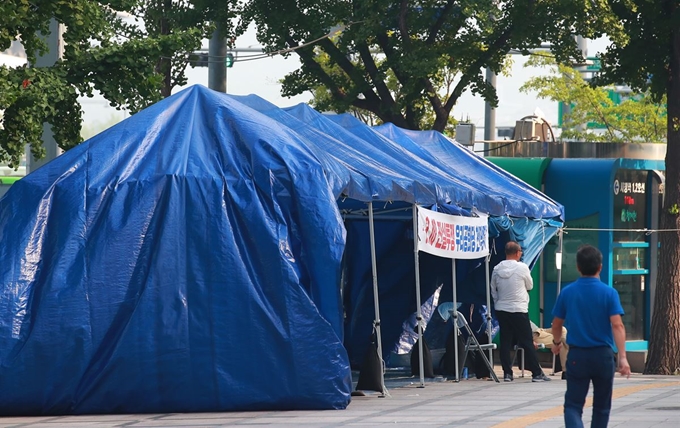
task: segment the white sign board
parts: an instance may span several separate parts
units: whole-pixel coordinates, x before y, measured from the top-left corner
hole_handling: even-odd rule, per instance
[[[478,217],[469,217],[449,215],[418,207],[418,250],[442,257],[454,259],[474,259],[484,257],[489,254],[488,239],[488,216],[482,214]]]

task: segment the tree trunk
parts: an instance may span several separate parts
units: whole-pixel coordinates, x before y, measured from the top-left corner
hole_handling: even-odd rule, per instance
[[[666,172],[664,206],[661,211],[661,230],[673,230],[660,233],[660,245],[659,270],[649,342],[648,357],[645,368],[645,374],[656,374],[671,375],[680,369],[680,231],[680,215],[678,211],[680,207],[680,29],[676,27],[669,40],[670,54],[667,99],[667,150],[665,162]]]

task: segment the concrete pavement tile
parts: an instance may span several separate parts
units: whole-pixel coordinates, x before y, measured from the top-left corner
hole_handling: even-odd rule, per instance
[[[48,421],[53,419],[57,419],[60,417],[52,417],[54,416],[47,417],[43,416],[37,417],[29,416],[19,417],[9,416],[7,417],[0,417],[0,424],[22,424]]]
[[[234,420],[253,417],[254,415],[250,414],[247,412],[239,412],[235,413],[182,413],[166,414],[155,417],[150,419],[159,420],[183,420],[197,418],[209,420],[210,419],[229,419]]]
[[[53,421],[51,422],[40,422],[25,424],[18,424],[8,425],[13,427],[30,428],[53,428],[84,427],[111,427],[126,426],[116,422],[104,422],[96,423],[92,422],[82,423],[64,423],[60,421]]]
[[[137,423],[132,423],[124,425],[126,427],[132,427],[136,428],[141,427],[213,427],[228,426],[231,421],[211,418],[212,419],[201,419],[197,418],[195,419],[169,420],[151,420],[141,421]]]
[[[294,419],[294,422],[305,425],[311,425],[318,424],[328,425],[337,424],[345,422],[356,419],[353,415],[348,415],[346,416],[324,416],[323,418],[315,417],[307,417],[301,418],[299,417]],[[260,419],[260,421],[264,421],[271,422],[276,425],[278,425],[280,421],[273,421],[268,418],[266,419]],[[284,421],[282,422],[287,423],[291,421]]]
[[[58,417],[59,423],[71,424],[89,423],[87,422],[98,423],[105,423],[109,422],[114,423],[123,423],[129,421],[140,421],[152,419],[159,417],[161,415],[144,414],[142,415],[70,415]]]

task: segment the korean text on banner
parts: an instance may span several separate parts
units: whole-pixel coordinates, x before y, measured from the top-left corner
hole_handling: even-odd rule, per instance
[[[469,217],[449,215],[418,207],[418,250],[439,256],[454,259],[474,259],[487,256],[489,252],[488,243],[488,215],[481,214],[477,217]]]

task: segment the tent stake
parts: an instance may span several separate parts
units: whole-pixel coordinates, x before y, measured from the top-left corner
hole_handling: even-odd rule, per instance
[[[381,377],[382,397],[388,396],[389,394],[385,386],[384,377],[384,363],[382,349],[380,320],[378,282],[377,279],[377,266],[375,244],[375,237],[373,211],[373,207],[372,202],[369,202],[369,226],[370,240],[371,258],[374,302],[374,307],[375,313],[374,326],[376,333],[376,337],[378,354],[381,364]]]

